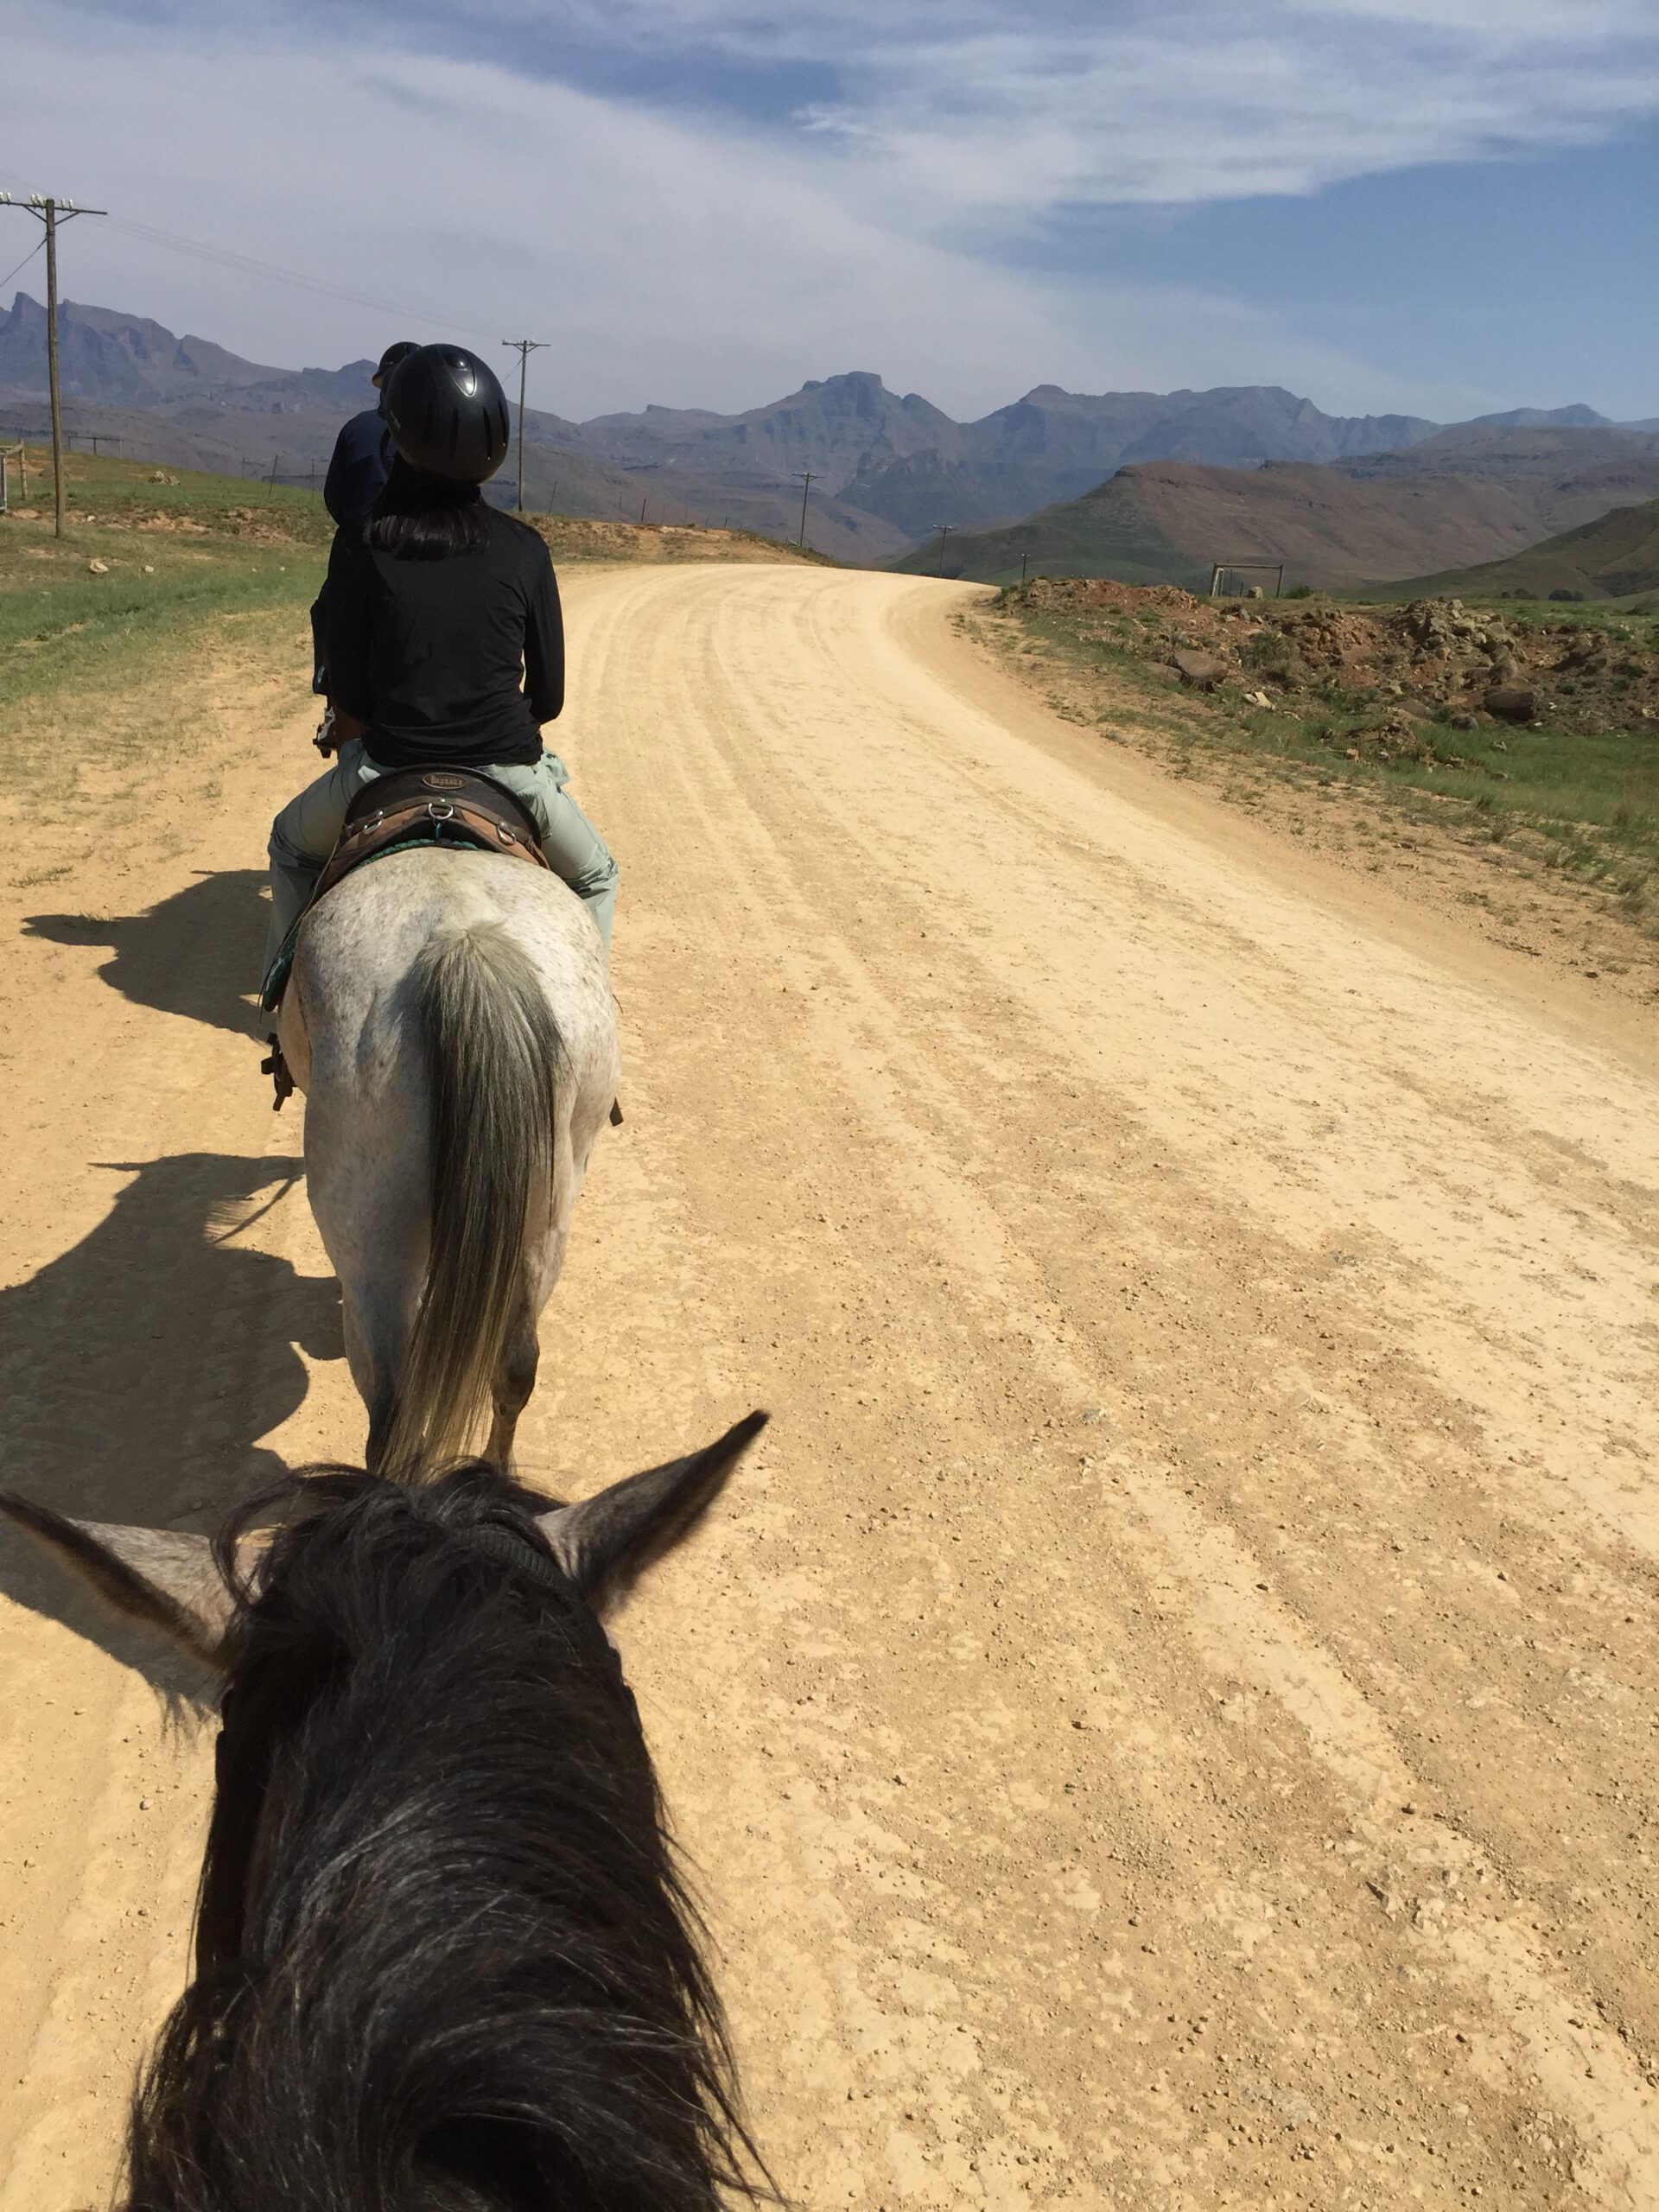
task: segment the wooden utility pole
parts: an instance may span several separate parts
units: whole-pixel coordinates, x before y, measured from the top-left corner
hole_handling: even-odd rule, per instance
[[[807,503],[810,483],[816,480],[813,472],[797,472],[804,485],[800,526],[798,540],[798,548],[804,550],[807,509]]]
[[[103,215],[108,211],[79,207],[72,202],[35,194],[18,201],[9,193],[0,191],[0,204],[22,207],[44,223],[47,265],[48,376],[54,470],[54,535],[63,536],[65,495],[57,324],[57,276],[56,240],[59,224],[79,214]]]
[[[946,524],[935,525],[939,532],[939,556],[938,573],[940,577],[944,577],[946,540],[955,526]]]
[[[527,339],[501,341],[505,346],[520,352],[520,388],[518,404],[517,512],[522,513],[524,509],[524,412],[528,354],[531,350],[546,350],[547,341],[537,341]]]

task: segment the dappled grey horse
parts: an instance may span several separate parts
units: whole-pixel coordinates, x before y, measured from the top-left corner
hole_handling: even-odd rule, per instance
[[[537,1370],[537,1320],[561,1270],[574,1206],[595,1138],[617,1093],[620,1064],[606,951],[586,908],[555,874],[494,855],[418,848],[384,856],[339,882],[302,922],[279,1023],[280,1046],[306,1099],[305,1154],[311,1205],[342,1291],[347,1360],[369,1414],[368,1465],[394,1472],[435,1465],[464,1451],[487,1412],[489,1459],[505,1466]]]

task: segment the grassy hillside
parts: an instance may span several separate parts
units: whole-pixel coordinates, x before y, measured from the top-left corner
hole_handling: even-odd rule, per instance
[[[1337,468],[1316,464],[1274,463],[1251,470],[1160,461],[1128,467],[1082,498],[1052,506],[1016,524],[946,540],[944,574],[998,584],[1020,582],[1023,554],[1029,575],[1103,576],[1130,583],[1205,588],[1215,561],[1285,563],[1287,584],[1349,591],[1381,579],[1415,575],[1433,562],[1506,556],[1535,542],[1540,531],[1528,507],[1503,484],[1458,474],[1359,480]],[[941,552],[937,538],[892,565],[909,573],[938,573]]]
[[[1558,592],[1587,601],[1620,598],[1659,590],[1659,499],[1637,505],[1620,507],[1580,528],[1550,537],[1507,559],[1412,580],[1397,587],[1400,594],[1453,594],[1466,599],[1520,596],[1547,600]]]
[[[1031,573],[1065,577],[1109,576],[1129,584],[1176,583],[1195,589],[1207,585],[1210,571],[1171,540],[1152,519],[1135,480],[1141,472],[1126,470],[1081,497],[1046,508],[1022,521],[979,533],[952,534],[944,543],[943,575],[1005,586],[1020,582],[1022,555]],[[889,565],[901,573],[941,574],[941,550],[938,537]]]
[[[1253,471],[1158,463],[1126,472],[1142,509],[1157,527],[1207,575],[1214,560],[1286,563],[1286,584],[1352,590],[1373,580],[1415,574],[1437,563],[1428,548],[1440,549],[1440,563],[1504,556],[1533,542],[1540,534],[1533,518],[1505,486],[1462,476],[1418,476],[1407,480],[1357,481],[1333,467],[1275,463]]]
[[[28,498],[21,497],[14,466],[11,512],[0,518],[0,709],[136,664],[217,618],[273,610],[300,615],[315,596],[333,527],[315,494],[212,475],[159,471],[144,464],[78,454],[66,456],[67,536],[53,537],[50,455],[29,449]]]

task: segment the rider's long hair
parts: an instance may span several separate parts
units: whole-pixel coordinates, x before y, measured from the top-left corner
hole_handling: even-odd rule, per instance
[[[399,559],[436,560],[481,550],[487,542],[490,523],[480,486],[450,480],[415,468],[398,456],[394,458],[388,480],[364,530],[367,544]]]

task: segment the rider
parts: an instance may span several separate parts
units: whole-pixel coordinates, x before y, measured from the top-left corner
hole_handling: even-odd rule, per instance
[[[385,415],[396,451],[389,479],[367,523],[337,531],[318,613],[339,749],[338,761],[276,815],[269,845],[273,912],[268,962],[274,959],[334,848],[353,797],[385,772],[420,765],[468,767],[500,782],[530,809],[551,868],[583,899],[608,947],[619,872],[605,842],[569,794],[564,762],[543,748],[539,725],[557,718],[563,702],[563,634],[556,584],[547,545],[530,526],[484,502],[480,487],[505,458],[509,435],[506,399],[490,366],[461,346],[436,345],[418,348],[397,365],[386,388]]]
[[[379,397],[375,406],[350,417],[338,434],[325,480],[323,499],[330,516],[338,526],[366,521],[386,480],[393,456],[385,422],[385,390],[392,371],[417,348],[413,341],[397,341],[385,349],[371,380]]]
[[[378,396],[375,405],[351,417],[339,431],[326,474],[322,495],[327,511],[338,527],[366,522],[387,480],[395,452],[385,417],[385,388],[391,373],[402,360],[418,349],[413,341],[396,341],[383,352],[371,381]],[[327,684],[322,655],[320,603],[312,607],[314,693],[327,695]]]

